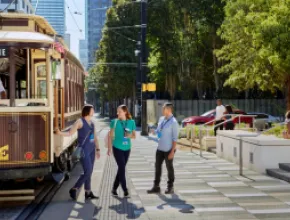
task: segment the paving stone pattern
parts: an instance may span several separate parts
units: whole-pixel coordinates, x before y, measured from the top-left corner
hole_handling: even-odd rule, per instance
[[[110,193],[116,171],[116,166],[112,156],[108,161],[105,169],[100,195],[101,197],[97,208],[95,212],[95,219],[107,220],[130,219],[146,219],[159,220],[164,219],[201,220],[230,220],[241,219],[245,220],[256,219],[273,219],[277,220],[281,219],[290,219],[290,186],[288,183],[263,175],[245,169],[244,173],[248,178],[239,176],[239,166],[219,158],[215,154],[209,153],[204,153],[204,159],[198,155],[198,151],[192,153],[181,151],[177,151],[174,162],[176,178],[174,195],[165,195],[164,190],[166,189],[167,173],[165,166],[163,168],[163,178],[161,186],[163,193],[159,195],[147,195],[146,190],[151,188],[153,183],[154,172],[155,155],[157,144],[153,137],[146,138],[138,136],[134,144],[127,169],[128,185],[130,189],[132,197],[129,199],[122,199],[123,191],[119,191],[120,198],[113,198]]]

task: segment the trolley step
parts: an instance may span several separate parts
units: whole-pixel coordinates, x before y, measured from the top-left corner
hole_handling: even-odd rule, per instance
[[[35,199],[35,191],[31,189],[24,189],[22,190],[4,190],[0,191],[0,202],[11,201],[31,201]]]

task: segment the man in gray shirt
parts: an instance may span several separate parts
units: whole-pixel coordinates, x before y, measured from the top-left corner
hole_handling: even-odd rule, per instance
[[[163,115],[165,116],[160,118],[156,132],[158,137],[158,147],[156,152],[155,173],[155,178],[154,185],[152,189],[147,191],[148,194],[160,193],[160,184],[162,173],[162,166],[165,159],[168,175],[167,189],[164,194],[174,194],[174,181],[175,177],[174,173],[173,160],[176,149],[176,144],[178,137],[178,124],[177,120],[173,117],[173,106],[170,102],[163,105]]]

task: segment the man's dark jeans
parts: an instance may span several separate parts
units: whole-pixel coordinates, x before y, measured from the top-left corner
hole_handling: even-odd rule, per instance
[[[214,134],[216,137],[218,128],[221,130],[223,130],[224,126],[223,124],[214,128]],[[217,120],[215,123],[215,125],[217,125],[224,122],[224,120]]]
[[[172,188],[174,183],[175,177],[174,173],[173,160],[169,160],[168,157],[171,151],[167,152],[165,152],[157,150],[156,154],[155,171],[155,177],[154,186],[159,188],[162,174],[162,166],[165,159],[165,161],[168,173],[168,180],[167,184],[168,188]]]

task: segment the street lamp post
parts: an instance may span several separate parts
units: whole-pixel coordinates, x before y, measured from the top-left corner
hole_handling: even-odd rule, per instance
[[[137,126],[141,126],[141,112],[138,111],[140,110],[139,106],[141,106],[142,96],[142,90],[141,71],[142,62],[141,57],[141,32],[139,32],[138,35],[138,40],[136,45],[137,49],[135,51],[135,56],[136,56],[138,60],[137,61],[136,81],[136,97],[135,108],[135,112],[136,122]]]
[[[141,59],[141,82],[146,84],[147,80],[147,66],[148,56],[146,44],[147,24],[147,9],[148,7],[147,0],[141,0],[141,55],[140,53]],[[147,136],[148,134],[147,119],[147,95],[145,90],[143,93],[141,89],[142,98],[141,105],[142,105],[141,120],[141,135],[143,136]]]

